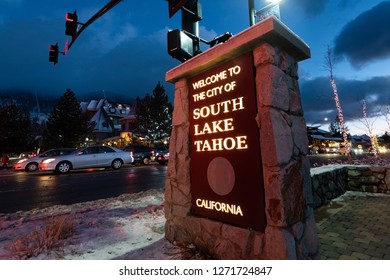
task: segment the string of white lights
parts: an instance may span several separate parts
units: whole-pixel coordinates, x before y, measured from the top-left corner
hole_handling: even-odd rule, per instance
[[[367,108],[366,101],[364,98],[363,101],[362,107],[363,112],[363,116],[365,123],[366,126],[369,133],[370,141],[372,150],[375,156],[377,154],[376,143],[374,142],[376,142],[373,135],[372,131],[372,127],[369,122],[367,114]]]
[[[344,146],[345,146],[348,152],[350,149],[349,143],[347,137],[346,129],[345,128],[343,114],[338,94],[337,86],[333,78],[331,76],[330,80],[332,87],[334,95],[334,99],[336,104],[336,107],[338,112],[338,116],[342,133]]]

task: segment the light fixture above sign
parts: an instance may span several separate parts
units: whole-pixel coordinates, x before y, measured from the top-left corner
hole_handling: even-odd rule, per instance
[[[282,1],[280,0],[268,0],[266,1],[271,3],[269,4],[255,13],[255,17],[257,18],[257,22],[259,22],[271,16],[275,16],[276,18],[280,19],[280,14],[279,3]]]
[[[266,2],[270,2],[270,4],[269,4],[263,8],[257,11],[255,9],[254,4],[254,0],[248,0],[249,10],[250,24],[251,26],[255,24],[255,18],[257,18],[256,22],[259,22],[269,17],[270,16],[274,16],[279,19],[280,19],[280,15],[279,4],[282,0],[266,0]]]

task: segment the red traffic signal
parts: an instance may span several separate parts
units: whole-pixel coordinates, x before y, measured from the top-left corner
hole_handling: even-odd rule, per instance
[[[77,33],[78,23],[78,17],[76,11],[73,13],[71,13],[67,12],[65,17],[66,21],[65,28],[66,26],[65,34],[69,36],[75,37]]]
[[[168,0],[169,4],[169,18],[170,18],[181,8],[189,1],[187,0]]]
[[[54,45],[50,45],[49,48],[49,62],[53,62],[54,64],[54,65],[58,62],[59,48],[57,43]]]

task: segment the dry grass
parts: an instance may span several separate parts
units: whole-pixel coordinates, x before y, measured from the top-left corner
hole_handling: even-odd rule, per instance
[[[74,218],[70,216],[59,216],[57,217],[52,217],[48,219],[43,227],[37,228],[30,233],[18,239],[11,244],[10,250],[15,258],[20,259],[27,259],[38,255],[43,252],[49,251],[54,248],[61,246],[61,241],[71,236],[74,231]]]

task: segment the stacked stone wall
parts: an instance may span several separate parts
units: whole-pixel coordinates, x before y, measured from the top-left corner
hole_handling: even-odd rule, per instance
[[[317,168],[312,170],[312,176],[313,205],[315,208],[328,203],[333,199],[341,195],[349,190],[366,192],[390,194],[390,167],[372,166],[359,166],[353,165],[351,166],[344,166],[329,168]]]

